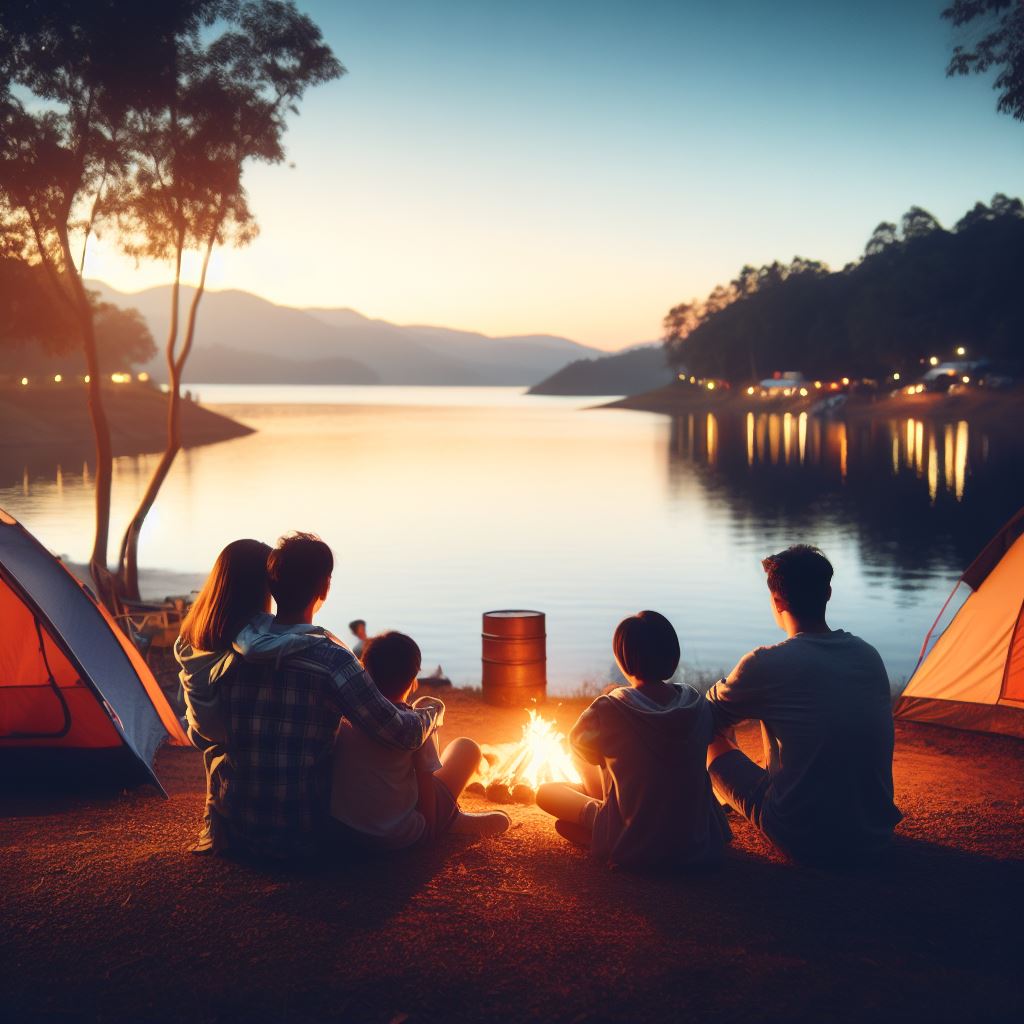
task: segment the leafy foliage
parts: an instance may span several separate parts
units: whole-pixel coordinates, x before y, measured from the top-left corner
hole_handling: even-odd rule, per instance
[[[1024,5],[1018,0],[956,0],[941,13],[959,32],[962,37],[974,36],[957,44],[947,68],[947,74],[951,76],[997,71],[992,85],[998,93],[997,110],[1024,121]]]
[[[930,213],[916,206],[907,211],[899,226],[884,222],[873,231],[862,259],[833,274],[822,264],[798,258],[788,265],[775,264],[757,269],[745,266],[734,281],[714,289],[704,302],[694,300],[672,308],[665,319],[665,341],[670,360],[700,374],[733,379],[761,378],[776,370],[800,370],[812,377],[861,376],[878,377],[934,353],[944,353],[961,344],[1015,366],[1023,363],[1024,309],[1019,300],[1019,269],[1024,259],[1024,203],[1000,194],[988,206],[978,203],[948,232]]]

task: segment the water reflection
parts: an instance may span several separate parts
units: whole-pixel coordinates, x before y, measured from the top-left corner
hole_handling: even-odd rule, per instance
[[[681,478],[684,462],[691,464],[710,491],[726,499],[735,515],[771,524],[785,517],[797,528],[812,529],[823,520],[859,532],[867,547],[866,555],[880,562],[893,557],[912,565],[966,564],[1002,522],[1024,503],[1024,452],[1019,446],[972,429],[966,420],[941,425],[911,417],[886,422],[840,421],[799,414],[750,411],[731,421],[721,415],[705,429],[712,433],[702,437],[701,421],[680,416],[672,434],[677,439],[670,453],[670,478]]]

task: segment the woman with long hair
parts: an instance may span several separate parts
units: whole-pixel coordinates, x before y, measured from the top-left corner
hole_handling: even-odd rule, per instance
[[[224,746],[228,739],[226,725],[220,712],[218,687],[239,659],[232,645],[239,632],[259,615],[270,613],[270,595],[266,567],[270,546],[257,540],[241,539],[229,543],[219,555],[210,574],[182,623],[180,634],[174,648],[186,709],[187,733],[194,746],[203,751],[207,782],[207,800],[203,830],[194,849],[196,853],[213,852],[218,846],[211,809],[210,776],[213,763],[225,754]]]

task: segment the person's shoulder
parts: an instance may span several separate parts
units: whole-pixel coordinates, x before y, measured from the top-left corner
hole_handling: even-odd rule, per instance
[[[340,672],[347,675],[362,671],[362,666],[350,649],[326,633],[311,635],[309,644],[289,657],[289,661],[295,667],[301,667],[309,671],[330,675]]]

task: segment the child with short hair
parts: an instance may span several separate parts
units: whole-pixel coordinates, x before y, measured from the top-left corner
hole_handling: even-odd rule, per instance
[[[435,732],[415,753],[379,743],[343,720],[336,736],[333,754],[330,814],[356,842],[376,848],[399,849],[434,840],[448,831],[479,835],[498,835],[510,828],[510,817],[503,812],[467,813],[460,810],[457,800],[481,762],[480,746],[466,736],[452,740],[439,758]],[[382,694],[399,708],[409,709],[408,699],[416,688],[422,659],[418,645],[408,636],[391,630],[366,640],[362,663]],[[436,706],[440,725],[445,705],[435,697],[422,697],[413,707]]]
[[[652,611],[643,611],[622,621],[615,631],[612,651],[627,684],[597,698],[577,721],[568,738],[585,780],[584,786],[548,782],[538,790],[537,805],[557,818],[556,831],[574,843],[589,847],[594,856],[615,866],[641,868],[706,866],[720,862],[730,832],[705,769],[706,752],[714,730],[708,702],[691,686],[668,683],[679,663],[680,647],[674,628],[664,616]]]

